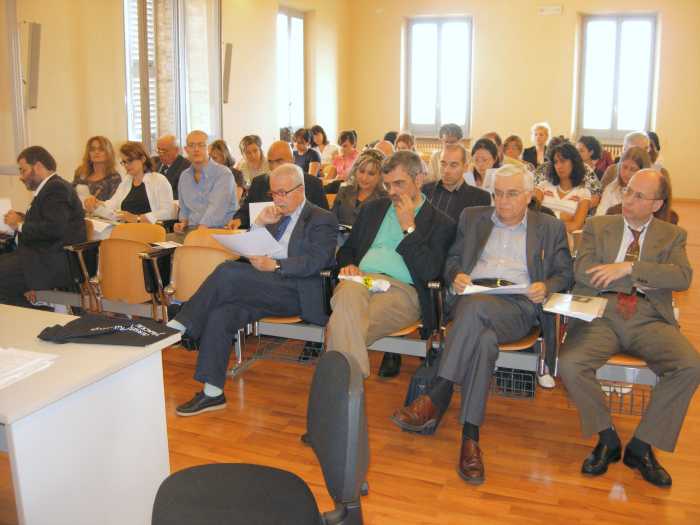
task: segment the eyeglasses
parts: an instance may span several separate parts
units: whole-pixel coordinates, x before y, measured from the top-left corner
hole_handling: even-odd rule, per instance
[[[287,160],[283,158],[278,158],[280,159],[268,159],[268,165],[279,164],[287,162]]]
[[[302,184],[298,184],[298,185],[294,187],[289,190],[283,190],[271,191],[267,192],[268,197],[275,197],[284,198],[286,197],[293,192],[302,187]]]
[[[506,191],[496,190],[494,192],[494,197],[500,199],[514,199],[524,193],[524,190],[510,190]]]
[[[197,143],[188,143],[187,146],[188,148],[193,149],[204,149],[207,147],[207,143],[205,142],[199,142]]]
[[[120,163],[121,166],[125,167],[136,159],[129,159],[125,160],[121,160]]]
[[[649,201],[657,200],[661,200],[657,197],[646,197],[643,193],[636,191],[628,186],[622,189],[622,193],[623,197],[627,197],[636,200],[651,200]]]

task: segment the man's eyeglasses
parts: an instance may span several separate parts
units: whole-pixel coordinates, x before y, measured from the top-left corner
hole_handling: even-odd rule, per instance
[[[283,190],[271,191],[267,192],[268,197],[275,197],[284,198],[286,197],[293,192],[302,187],[302,184],[298,184],[298,185],[294,187],[289,190]]]
[[[494,192],[494,197],[499,199],[503,199],[505,198],[510,199],[514,199],[521,195],[525,190],[510,190],[506,191],[496,190]]]
[[[199,148],[200,149],[204,149],[207,147],[207,143],[205,142],[201,142],[197,143],[189,143],[188,142],[187,147],[191,149],[195,149]]]
[[[636,200],[659,200],[659,198],[655,196],[656,197],[646,197],[643,193],[636,191],[628,186],[622,189],[622,196],[630,198]]]

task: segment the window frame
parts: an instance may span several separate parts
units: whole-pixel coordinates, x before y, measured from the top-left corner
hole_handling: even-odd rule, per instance
[[[441,73],[442,27],[445,23],[456,22],[467,22],[469,29],[470,48],[467,55],[468,65],[467,69],[469,76],[467,83],[466,104],[466,111],[464,124],[461,128],[465,138],[469,136],[471,124],[472,97],[473,91],[473,63],[474,41],[474,26],[473,17],[466,15],[457,15],[442,17],[418,17],[406,19],[406,43],[405,66],[405,94],[404,105],[405,122],[402,127],[409,130],[417,137],[439,137],[439,130],[441,126],[441,107],[440,103]],[[412,39],[411,34],[414,24],[436,23],[438,27],[437,33],[438,37],[436,63],[437,63],[436,86],[437,99],[436,104],[436,117],[434,125],[412,124],[411,119],[411,95],[412,91],[411,80],[412,69],[411,62]]]
[[[301,74],[302,84],[302,100],[301,100],[303,120],[299,123],[291,122],[291,115],[287,114],[286,122],[283,126],[279,114],[277,117],[277,127],[281,129],[290,129],[292,134],[296,129],[304,127],[306,119],[306,91],[307,87],[306,76],[306,27],[305,12],[285,6],[278,6],[277,15],[282,14],[287,16],[287,60],[289,65],[291,53],[291,48],[290,43],[292,19],[295,18],[301,20],[302,24],[302,70]],[[288,113],[291,101],[291,98],[287,101]],[[285,82],[290,85],[288,77]],[[278,78],[278,83],[282,80]]]
[[[651,129],[655,104],[654,98],[657,67],[658,25],[658,17],[656,13],[638,14],[614,13],[612,14],[600,14],[582,15],[581,22],[579,64],[579,71],[577,85],[578,90],[576,114],[577,122],[576,128],[578,136],[587,135],[592,135],[602,140],[621,143],[627,133],[642,130],[622,129],[617,129],[616,124],[618,113],[619,88],[620,80],[620,60],[621,48],[620,41],[623,22],[637,20],[650,21],[652,26],[651,37],[650,69],[648,83],[649,102],[645,119],[644,129]],[[611,116],[610,127],[606,129],[584,128],[583,123],[584,101],[585,97],[584,88],[587,68],[586,59],[587,49],[586,26],[591,21],[611,21],[616,23],[616,49],[614,67],[613,104]]]

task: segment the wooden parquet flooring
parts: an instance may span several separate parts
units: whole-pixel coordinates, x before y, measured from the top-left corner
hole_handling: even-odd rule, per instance
[[[640,475],[619,463],[612,466],[606,475],[594,479],[580,475],[580,464],[596,441],[581,438],[577,411],[569,403],[560,384],[552,391],[538,390],[534,400],[520,400],[491,396],[481,433],[487,480],[478,488],[464,483],[455,472],[461,429],[457,419],[459,399],[457,393],[435,436],[421,436],[402,432],[388,420],[393,410],[402,404],[408,381],[419,361],[406,357],[400,377],[384,381],[373,374],[365,383],[371,455],[368,479],[371,493],[362,500],[365,520],[368,525],[407,525],[563,523],[572,524],[699,524],[700,516],[700,395],[693,399],[675,454],[658,452],[659,460],[672,474],[675,484],[668,490],[658,489],[643,481]],[[291,470],[309,483],[322,511],[333,507],[326,492],[321,472],[313,453],[299,439],[305,428],[306,398],[313,368],[294,364],[262,361],[226,385],[227,409],[189,418],[176,417],[175,406],[188,399],[200,386],[192,378],[196,355],[173,347],[164,352],[165,394],[172,471],[209,462],[251,462]],[[683,330],[700,351],[700,279],[696,278],[690,291],[678,295]],[[700,203],[676,205],[682,224],[689,232],[688,255],[696,267],[700,261]],[[13,523],[7,461],[0,461],[0,523]],[[614,416],[623,442],[630,438],[639,418],[632,416]],[[371,357],[373,372],[377,371],[381,355],[374,353]]]

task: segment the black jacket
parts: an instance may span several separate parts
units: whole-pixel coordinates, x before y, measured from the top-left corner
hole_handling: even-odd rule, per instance
[[[491,197],[490,193],[477,187],[469,185],[465,182],[456,190],[451,192],[443,187],[442,180],[425,184],[421,189],[433,206],[444,213],[457,223],[464,208],[476,206],[490,206],[491,202]]]
[[[181,173],[191,165],[190,161],[181,155],[178,155],[172,165],[167,168],[167,170],[163,170],[163,164],[157,156],[153,158],[156,167],[156,171],[163,174],[169,181],[173,189],[173,198],[178,200],[178,184]]]
[[[447,251],[454,238],[456,226],[453,221],[426,201],[415,218],[416,230],[405,237],[395,250],[401,255],[411,275],[419,297],[423,325],[422,336],[427,337],[436,326],[438,321],[431,306],[430,291],[427,287],[427,282],[439,278],[442,272]],[[337,253],[338,264],[341,268],[350,264],[358,266],[371,246],[388,210],[392,203],[391,198],[383,197],[364,204],[354,225],[350,237]]]
[[[272,200],[268,193],[270,190],[268,174],[261,174],[252,179],[248,192],[239,209],[233,217],[241,220],[240,228],[246,229],[250,227],[249,206],[250,203],[271,201]],[[326,196],[323,190],[323,186],[320,180],[305,173],[304,178],[305,192],[307,201],[323,209],[328,210],[329,208]]]
[[[86,241],[86,231],[84,209],[72,185],[58,175],[54,175],[46,183],[37,196],[33,200],[26,214],[18,240],[19,245],[17,252],[22,260],[24,276],[30,290],[42,290],[70,286],[71,279],[67,256],[63,246]]]
[[[541,163],[538,164],[537,159],[537,152],[535,146],[531,146],[531,147],[524,149],[522,156],[522,160],[531,164],[535,167],[538,167]],[[546,159],[547,149],[545,146],[545,157]]]

